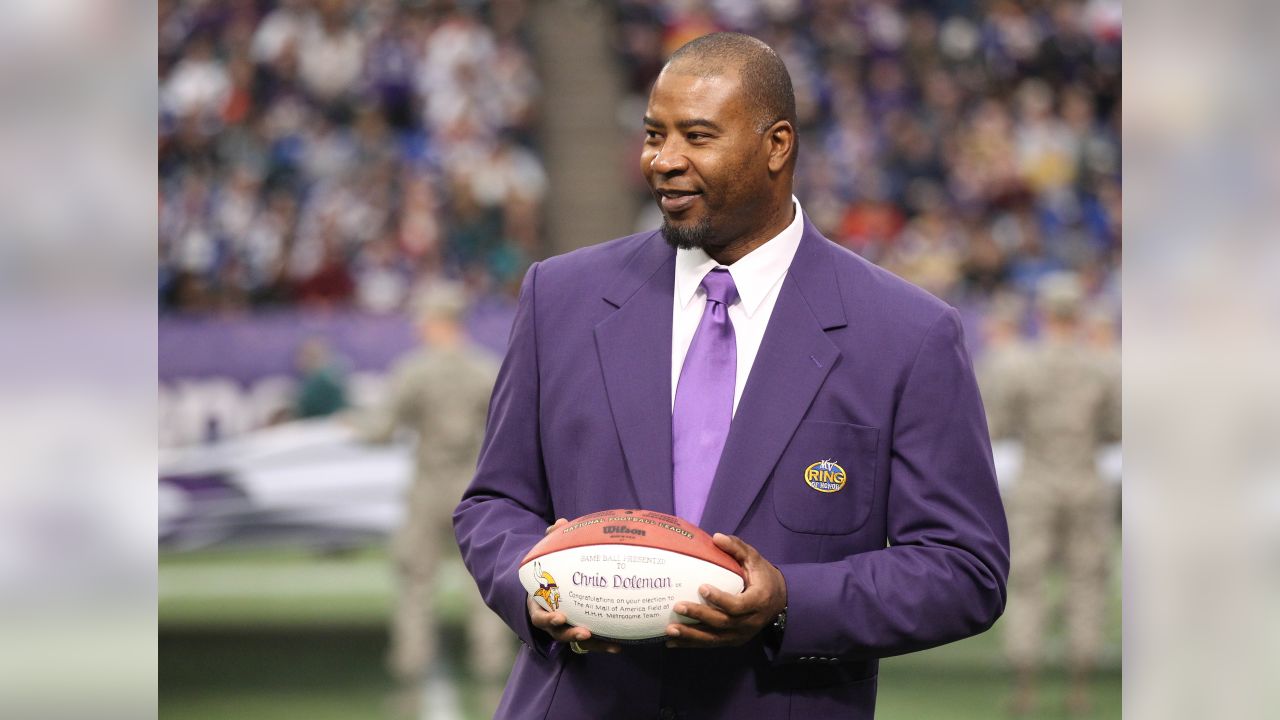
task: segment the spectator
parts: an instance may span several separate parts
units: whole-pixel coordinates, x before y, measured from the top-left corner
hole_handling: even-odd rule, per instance
[[[350,12],[346,0],[319,0],[317,14],[310,17],[303,24],[297,37],[299,73],[305,87],[321,102],[335,103],[348,100],[362,74],[364,59],[364,41],[350,21]]]
[[[393,235],[389,234],[385,238],[363,245],[355,264],[355,292],[358,307],[374,313],[384,313],[391,312],[401,307],[408,293],[411,274],[397,253]]]
[[[225,67],[214,55],[211,41],[205,35],[197,35],[190,42],[183,57],[176,65],[161,89],[162,104],[168,112],[181,118],[209,114],[219,114],[230,96],[231,81]]]
[[[160,7],[160,311],[211,312],[303,303],[384,311],[402,310],[409,287],[444,274],[482,278],[479,284],[500,287],[538,254],[546,173],[533,141],[538,81],[518,20],[525,15],[525,0],[508,0],[428,7],[412,3],[357,4],[346,0],[270,0],[260,3],[211,4],[194,0],[166,0]],[[464,245],[445,253],[446,237]],[[450,195],[463,187],[470,196],[456,201]],[[483,209],[481,223],[469,209],[475,203]]]
[[[299,418],[310,418],[328,416],[348,406],[343,369],[324,340],[320,338],[309,338],[299,349],[297,362],[300,376],[295,405],[295,416]]]

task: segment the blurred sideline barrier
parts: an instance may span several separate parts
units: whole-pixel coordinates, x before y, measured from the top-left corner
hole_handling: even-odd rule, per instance
[[[347,547],[385,538],[403,517],[403,499],[412,473],[412,449],[406,444],[375,446],[359,443],[353,430],[341,419],[328,418],[284,423],[220,442],[164,450],[160,455],[159,532],[161,547],[168,552],[221,546],[250,546],[282,543],[326,547]],[[1017,443],[1001,442],[993,447],[998,479],[1005,491],[1016,482],[1021,462],[1021,449]],[[1110,483],[1119,485],[1121,478],[1121,449],[1112,445],[1098,455],[1099,473]]]

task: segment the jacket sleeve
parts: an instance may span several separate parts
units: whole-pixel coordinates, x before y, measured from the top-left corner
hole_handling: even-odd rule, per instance
[[[788,623],[773,661],[786,663],[807,655],[863,660],[917,651],[967,637],[989,628],[1004,610],[1009,560],[1007,525],[997,487],[983,407],[963,340],[958,314],[950,307],[927,332],[900,396],[893,425],[887,505],[887,547],[830,563],[780,565],[788,590]]]
[[[527,609],[527,594],[516,576],[520,561],[541,538],[553,519],[542,454],[539,427],[539,381],[535,310],[535,286],[538,266],[536,262],[525,275],[506,355],[501,365],[490,401],[485,434],[474,479],[453,514],[455,532],[464,563],[475,580],[485,603],[506,622],[525,644],[546,657],[555,649],[549,635],[531,626]]]

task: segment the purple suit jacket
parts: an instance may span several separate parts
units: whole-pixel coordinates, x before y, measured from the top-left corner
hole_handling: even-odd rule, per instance
[[[985,417],[955,309],[824,238],[806,219],[804,235],[786,277],[730,429],[701,524],[706,531],[737,534],[780,568],[788,586],[788,623],[780,647],[767,647],[762,637],[733,650],[668,650],[660,644],[627,647],[621,655],[575,655],[530,625],[517,564],[555,519],[624,506],[673,512],[670,353],[675,254],[657,231],[629,236],[536,263],[524,280],[507,354],[497,380],[476,475],[453,517],[461,553],[487,604],[505,620],[522,642],[497,718],[872,718],[879,659],[947,643],[986,630],[1003,611],[1008,564],[1008,531],[996,485]],[[841,464],[849,480],[840,492],[817,493],[802,480],[806,466],[828,458]]]

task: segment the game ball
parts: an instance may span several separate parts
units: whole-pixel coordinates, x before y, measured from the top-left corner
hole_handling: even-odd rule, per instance
[[[520,582],[543,609],[563,612],[570,624],[585,627],[601,639],[623,642],[637,642],[663,638],[670,623],[694,624],[693,620],[676,614],[672,608],[677,602],[702,603],[697,589],[705,583],[730,593],[740,593],[745,587],[745,571],[735,559],[714,545],[710,535],[678,517],[645,510],[610,510],[584,515],[550,532],[525,556],[519,569]]]

